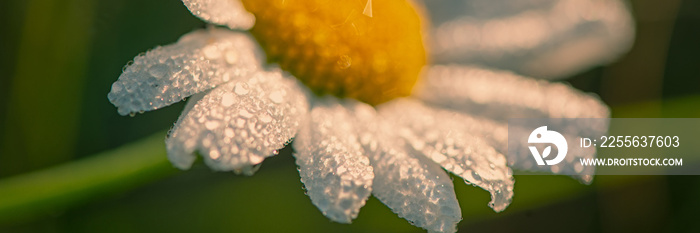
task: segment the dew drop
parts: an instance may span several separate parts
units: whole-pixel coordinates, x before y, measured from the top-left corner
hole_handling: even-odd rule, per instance
[[[168,70],[168,68],[166,65],[162,64],[158,64],[151,66],[148,71],[150,75],[154,77],[159,79],[163,77],[164,77]]]
[[[230,128],[226,128],[224,131],[224,135],[227,137],[233,137],[234,135],[234,130]]]
[[[121,92],[122,88],[122,87],[119,82],[114,82],[112,85],[112,92],[115,93]]]
[[[482,179],[480,175],[475,171],[472,171],[472,176],[475,180],[476,181],[481,181]]]
[[[224,57],[225,61],[229,64],[233,64],[239,61],[238,56],[238,55],[235,51],[231,50],[229,50],[225,53]]]
[[[272,117],[267,114],[261,114],[263,115],[259,116],[259,120],[264,123],[268,123],[272,121]]]
[[[221,104],[223,105],[221,106],[228,107],[232,106],[234,102],[234,98],[235,98],[233,94],[231,93],[226,93],[222,95]]]
[[[551,169],[552,173],[558,174],[560,171],[560,167],[558,166],[551,166]]]
[[[440,163],[444,162],[447,158],[446,156],[440,153],[434,152],[431,157],[432,157],[432,158],[435,162]]]
[[[453,168],[453,172],[456,174],[461,174],[465,171],[464,170],[463,168],[459,166],[456,166]]]
[[[210,151],[209,154],[210,158],[216,160],[220,158],[220,153],[216,150],[212,150],[214,151]]]
[[[273,91],[269,96],[270,100],[277,104],[282,103],[283,99],[283,94],[279,91]]]
[[[212,143],[212,140],[209,138],[204,138],[201,143],[202,143],[202,146],[206,147],[210,147]]]
[[[237,83],[234,88],[234,92],[239,95],[245,95],[249,93],[248,87],[247,83]]]
[[[239,118],[236,121],[236,127],[241,128],[245,126],[245,122],[247,122],[243,119]]]
[[[220,125],[219,122],[215,121],[209,121],[205,123],[205,127],[210,130],[214,130],[215,129]]]
[[[260,156],[255,155],[251,155],[249,158],[250,162],[253,164],[258,164],[263,161],[264,158]]]
[[[206,58],[212,60],[217,59],[221,57],[221,53],[220,52],[216,46],[211,45],[209,46],[208,46],[203,49],[203,53]]]

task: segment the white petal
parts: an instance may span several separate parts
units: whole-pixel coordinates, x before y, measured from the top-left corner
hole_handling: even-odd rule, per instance
[[[392,134],[393,130],[387,122],[377,115],[373,108],[363,103],[357,103],[349,109],[357,116],[360,133],[360,141],[368,155],[375,172],[375,176],[372,193],[381,201],[401,217],[406,219],[414,225],[428,230],[432,232],[455,232],[457,223],[461,220],[461,211],[454,191],[454,187],[450,178],[438,165],[423,156],[409,153],[408,148],[403,139]]]
[[[374,176],[373,170],[354,132],[355,126],[351,116],[345,108],[338,103],[336,98],[329,98],[319,103],[315,103],[306,126],[302,128],[294,142],[296,162],[298,166],[302,181],[312,202],[322,211],[324,215],[334,221],[344,223],[350,223],[352,219],[356,218],[360,209],[365,203],[371,193]]]
[[[197,150],[204,158],[205,163],[215,170],[242,172],[250,175],[255,171],[253,166],[262,162],[264,158],[274,155],[296,134],[308,110],[306,92],[295,79],[283,76],[278,70],[271,72],[261,72],[248,79],[236,80],[216,88],[207,94],[179,118],[166,141],[169,157],[175,166],[182,169],[188,169],[194,160],[194,154]]]
[[[468,183],[482,188],[490,192],[491,196],[490,206],[497,212],[504,210],[510,203],[513,195],[513,188],[514,182],[511,169],[507,166],[505,156],[497,151],[486,138],[473,136],[484,134],[483,129],[474,130],[475,127],[480,128],[484,126],[469,125],[469,119],[455,112],[430,108],[415,100],[407,99],[398,99],[379,106],[379,113],[393,125],[396,132],[408,142],[414,150],[439,164],[447,170],[461,177]]]
[[[425,69],[419,84],[414,88],[414,96],[429,103],[487,117],[492,119],[505,121],[510,118],[605,118],[609,117],[609,108],[596,97],[592,95],[585,94],[565,84],[559,83],[554,83],[522,77],[509,72],[488,70],[477,67],[463,66],[433,66]]]
[[[554,0],[520,1],[462,0],[432,1],[424,1],[436,28],[431,32],[433,40],[431,44],[435,63],[452,63],[479,64],[514,71],[518,73],[539,78],[562,78],[596,65],[608,63],[630,49],[634,38],[634,23],[629,11],[623,2],[616,0],[595,1],[585,0]]]
[[[507,155],[508,165],[519,170],[547,171],[559,174],[579,174],[575,176],[585,183],[590,183],[594,169],[577,167],[575,162],[580,158],[593,158],[596,152],[594,148],[584,149],[567,153],[567,159],[558,165],[550,167],[536,167],[529,151],[527,141],[507,142],[507,136],[503,136],[503,132],[508,132],[507,119],[512,118],[609,118],[609,108],[595,96],[585,94],[567,85],[559,83],[551,83],[541,80],[536,80],[518,76],[508,72],[488,70],[476,67],[448,66],[435,66],[426,69],[423,78],[414,90],[414,95],[432,104],[445,107],[480,117],[467,117],[464,121],[475,121],[470,119],[484,117],[493,119],[493,121],[483,120],[476,121],[487,127],[475,127],[471,129],[474,135],[483,137],[500,152]],[[574,138],[592,135],[603,135],[607,130],[608,124],[594,126],[588,125],[570,128],[564,133],[566,138]],[[534,129],[518,129],[511,126],[511,130],[527,130],[532,131]],[[509,144],[512,148],[512,154],[506,149]],[[493,131],[492,137],[487,135]]]
[[[192,14],[203,20],[216,24],[227,26],[232,29],[241,29],[246,30],[251,28],[255,22],[255,17],[245,9],[239,0],[183,0],[183,2]]]
[[[187,153],[177,152],[179,153],[168,153],[168,157],[172,164],[176,167],[182,169],[189,169],[194,162],[196,158],[193,154]],[[187,103],[182,112],[179,118],[181,119],[189,113],[200,100],[210,93],[209,91],[205,91],[192,95],[187,101]],[[168,133],[168,137],[166,140],[166,146],[168,149],[168,151],[173,150],[183,150],[183,145],[175,145],[176,141],[172,138],[173,132],[175,128],[171,128]]]
[[[108,97],[113,104],[118,107],[118,112],[122,115],[138,112],[153,110],[175,103],[193,94],[210,89],[220,84],[237,78],[250,76],[253,72],[257,71],[264,60],[261,50],[251,37],[247,34],[221,29],[208,29],[195,31],[183,36],[177,43],[153,49],[142,55],[137,56],[124,70],[117,81],[113,85]]]

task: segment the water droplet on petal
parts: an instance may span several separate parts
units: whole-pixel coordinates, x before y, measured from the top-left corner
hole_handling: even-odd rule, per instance
[[[252,164],[258,164],[263,161],[264,158],[260,156],[255,155],[251,155],[249,159]]]
[[[240,128],[244,127],[246,121],[244,119],[240,118],[236,119],[236,127]]]
[[[269,97],[273,102],[278,104],[282,102],[283,100],[283,94],[279,91],[273,91],[269,96]]]
[[[552,166],[551,169],[552,173],[558,174],[560,171],[560,167],[558,166]]]
[[[206,46],[202,51],[205,57],[208,59],[212,60],[217,59],[221,57],[221,53],[220,52],[216,46]]]
[[[431,157],[435,162],[440,163],[446,160],[447,158],[446,156],[440,153],[435,152],[435,153],[432,154]]]
[[[150,75],[158,79],[164,77],[168,70],[168,68],[166,65],[162,64],[158,64],[151,66],[148,71]]]
[[[234,92],[239,95],[245,95],[249,93],[248,87],[247,83],[237,83],[234,88]]]
[[[272,117],[270,115],[266,114],[261,114],[263,115],[259,116],[259,120],[264,123],[268,123],[272,121]]]
[[[230,128],[226,128],[224,131],[225,136],[228,137],[233,137],[234,135],[234,130]]]
[[[218,151],[214,150],[213,150],[209,152],[209,157],[210,155],[211,159],[218,160],[216,159],[220,158],[220,153]]]
[[[214,130],[215,129],[220,125],[219,122],[215,121],[209,121],[205,123],[205,127],[210,130]]]
[[[232,64],[236,63],[238,60],[238,55],[235,51],[229,50],[225,53],[224,57],[225,56],[224,58],[227,63]]]
[[[222,106],[227,107],[231,107],[229,106],[233,105],[235,97],[232,93],[226,93],[222,95],[222,97],[221,102]]]
[[[472,176],[474,179],[474,181],[479,182],[483,179],[481,177],[476,171],[472,171]]]
[[[112,85],[112,92],[116,93],[121,92],[122,88],[122,86],[118,83],[120,82],[114,82]]]

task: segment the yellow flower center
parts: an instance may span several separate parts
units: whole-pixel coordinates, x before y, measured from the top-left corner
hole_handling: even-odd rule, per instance
[[[265,50],[269,62],[279,63],[282,69],[289,71],[317,94],[330,94],[340,97],[350,97],[374,105],[382,103],[397,97],[409,95],[422,67],[426,62],[426,54],[422,42],[420,18],[413,6],[406,0],[243,0],[244,7],[256,16],[256,23],[251,32]]]

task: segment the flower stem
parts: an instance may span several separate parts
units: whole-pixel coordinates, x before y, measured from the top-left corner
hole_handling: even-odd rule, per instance
[[[177,171],[167,160],[164,143],[165,133],[158,133],[139,141],[125,145],[119,148],[92,156],[88,158],[46,169],[0,180],[0,223],[14,222],[26,220],[48,213],[60,211],[76,204],[83,203],[96,198],[102,195],[122,192],[146,183],[160,179]]]

